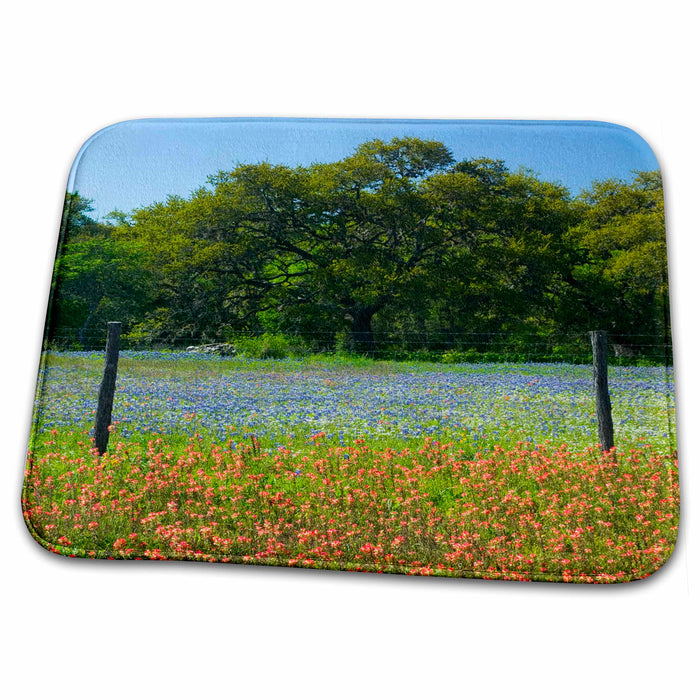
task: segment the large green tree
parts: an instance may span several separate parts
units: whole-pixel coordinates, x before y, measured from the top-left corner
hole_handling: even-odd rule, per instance
[[[433,319],[447,335],[480,334],[498,334],[511,336],[553,333],[555,313],[568,261],[565,238],[568,228],[580,221],[581,209],[571,198],[567,188],[540,180],[532,173],[525,171],[510,173],[502,162],[485,159],[457,163],[451,171],[432,179],[430,186],[437,192],[433,204],[445,227],[452,230],[451,245],[444,250],[440,269],[436,270],[437,285],[433,290]]]
[[[178,332],[202,337],[213,329],[251,327],[262,324],[275,330],[333,335],[346,329],[354,349],[373,350],[377,325],[384,330],[451,332],[503,330],[534,323],[549,312],[547,297],[561,264],[561,240],[574,215],[568,192],[526,173],[509,174],[503,163],[483,159],[456,163],[444,144],[412,138],[397,138],[387,143],[376,140],[364,144],[342,161],[295,168],[269,164],[245,165],[210,178],[210,188],[198,191],[188,200],[175,198],[134,213],[133,226],[139,238],[146,241],[164,293],[162,305],[150,317],[166,333]]]
[[[667,333],[667,289],[663,203],[659,173],[639,173],[633,182],[604,181],[574,199],[564,186],[544,181],[529,170],[510,172],[503,162],[481,158],[456,162],[444,144],[407,137],[363,143],[347,159],[296,167],[266,163],[244,164],[213,176],[188,198],[175,197],[99,223],[90,218],[90,203],[74,193],[67,197],[51,327],[55,336],[64,335],[86,347],[111,319],[124,320],[127,337],[145,342],[179,344],[218,339],[242,331],[279,331],[303,335],[318,348],[333,346],[339,337],[353,350],[372,351],[378,346],[409,348],[418,337],[422,346],[515,350],[598,327],[608,329],[618,338],[633,333]]]
[[[263,313],[274,309],[277,321],[284,330],[309,331],[311,326],[337,332],[347,325],[358,347],[373,348],[372,319],[380,311],[393,303],[440,253],[452,230],[433,216],[433,197],[425,180],[453,163],[451,155],[441,143],[405,138],[386,143],[375,141],[360,146],[352,156],[339,162],[295,168],[266,164],[244,165],[210,179],[211,189],[198,191],[189,201],[177,200],[136,213],[134,219],[139,237],[147,239],[152,250],[164,250],[163,282],[171,288],[171,299],[196,298],[201,290],[211,300],[218,299],[219,325],[259,321]],[[212,321],[199,315],[197,321]]]
[[[586,208],[584,222],[568,231],[568,242],[575,260],[571,268],[572,295],[568,303],[568,312],[572,326],[608,329],[621,342],[643,346],[669,335],[667,260],[663,194],[660,173],[656,172],[638,172],[631,183],[614,180],[597,182],[581,196]]]
[[[77,193],[67,193],[65,202],[58,254],[55,266],[49,332],[49,340],[62,346],[95,347],[104,342],[106,321],[121,320],[127,324],[135,322],[148,309],[148,274],[141,259],[139,241],[119,239],[112,224],[98,222],[91,218],[92,203]]]

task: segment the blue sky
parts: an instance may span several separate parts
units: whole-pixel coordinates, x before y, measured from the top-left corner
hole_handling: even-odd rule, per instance
[[[156,119],[121,122],[99,131],[84,144],[75,160],[68,180],[68,190],[93,200],[94,216],[99,218],[116,209],[127,212],[174,195],[186,196],[205,184],[208,176],[242,163],[268,162],[295,165],[338,160],[350,155],[359,144],[374,138],[385,140],[406,135],[441,141],[450,149],[457,160],[486,157],[503,160],[512,171],[525,166],[545,179],[563,184],[575,195],[596,180],[612,178],[631,179],[633,170],[656,170],[659,165],[650,147],[638,134],[624,127],[603,122],[515,121],[257,119]]]

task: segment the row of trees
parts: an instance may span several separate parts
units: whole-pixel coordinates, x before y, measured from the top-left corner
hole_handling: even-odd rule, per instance
[[[131,342],[177,345],[226,339],[240,332],[277,332],[303,336],[317,350],[343,343],[349,348],[364,352],[421,338],[424,345],[448,343],[464,348],[486,337],[516,347],[538,338],[567,338],[593,328],[607,328],[618,340],[631,335],[664,339],[668,333],[668,290],[662,186],[659,172],[639,172],[631,183],[616,181],[597,182],[576,198],[564,186],[544,181],[529,171],[510,172],[501,161],[480,159],[457,162],[442,143],[411,138],[367,142],[342,161],[293,168],[266,163],[241,165],[229,172],[220,172],[188,198],[175,197],[98,223],[90,217],[90,203],[75,193],[67,195],[49,336],[52,342],[87,347],[103,340],[106,320],[120,319]]]

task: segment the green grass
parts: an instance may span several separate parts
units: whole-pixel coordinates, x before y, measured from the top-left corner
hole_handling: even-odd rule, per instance
[[[188,559],[457,576],[608,582],[644,577],[663,563],[672,551],[677,525],[678,490],[673,423],[672,373],[655,368],[613,368],[610,381],[619,450],[605,457],[597,450],[591,367],[554,364],[455,364],[379,362],[357,357],[286,359],[213,358],[173,353],[124,353],[120,359],[113,427],[107,455],[97,456],[90,435],[103,361],[101,354],[49,354],[46,358],[24,489],[25,518],[36,538],[48,548],[69,556]]]

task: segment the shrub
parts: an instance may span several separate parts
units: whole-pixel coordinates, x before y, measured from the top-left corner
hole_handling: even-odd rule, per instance
[[[281,333],[267,333],[260,335],[231,334],[228,342],[235,347],[237,353],[246,357],[258,359],[283,359],[290,356],[300,356],[308,353],[308,349],[300,339],[287,336]]]

